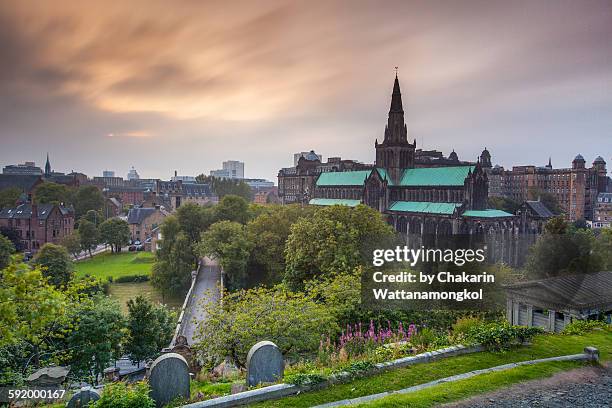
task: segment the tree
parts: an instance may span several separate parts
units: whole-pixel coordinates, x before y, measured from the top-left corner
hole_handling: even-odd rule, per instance
[[[78,230],[79,238],[80,236],[81,247],[84,251],[88,251],[91,258],[92,254],[91,251],[96,248],[99,242],[99,232],[95,224],[85,219],[82,219],[79,224]]]
[[[221,200],[215,208],[216,221],[232,221],[244,224],[249,220],[249,210],[248,203],[244,198],[233,195],[227,195],[221,199]]]
[[[0,270],[6,268],[10,263],[11,259],[11,255],[15,252],[15,248],[13,244],[9,239],[4,236],[0,234]]]
[[[297,290],[303,286],[303,282],[321,274],[329,274],[345,272],[350,272],[359,266],[370,265],[372,249],[389,247],[395,238],[395,232],[383,219],[380,213],[369,207],[363,205],[359,205],[353,208],[338,205],[317,209],[312,217],[301,218],[291,226],[291,230],[285,249],[286,268],[284,280],[290,288]]]
[[[250,244],[247,238],[245,226],[236,222],[228,221],[219,221],[211,226],[207,231],[202,234],[202,238],[198,248],[199,256],[208,256],[213,257],[219,261],[224,273],[224,282],[226,287],[230,290],[244,288],[246,283],[247,267],[250,251]]]
[[[18,230],[14,228],[5,226],[0,226],[0,234],[4,236],[10,240],[13,244],[17,252],[21,252],[25,249],[23,244]]]
[[[600,260],[602,266],[602,270],[608,271],[612,270],[612,228],[608,227],[601,230],[599,235],[596,240],[594,247],[594,253]]]
[[[194,203],[185,203],[178,208],[176,212],[176,216],[180,226],[180,229],[195,243],[199,242],[201,233],[207,229],[214,221],[213,207],[206,207],[200,206]]]
[[[34,197],[37,203],[41,204],[45,204],[49,203],[54,204],[62,204],[67,205],[71,203],[72,201],[73,190],[68,187],[68,186],[51,182],[45,182],[36,187]]]
[[[130,230],[127,221],[117,218],[110,218],[102,223],[99,228],[100,232],[100,241],[106,243],[111,246],[111,251],[117,253],[121,252],[121,248],[129,243],[130,237]]]
[[[74,270],[73,263],[65,247],[46,242],[39,250],[33,260],[33,263],[40,267],[44,276],[48,279],[51,284],[58,288],[65,288],[74,275]]]
[[[104,221],[104,218],[101,211],[92,210],[88,210],[81,218],[80,220],[86,220],[92,223],[97,227]]]
[[[243,181],[238,179],[218,178],[211,176],[206,176],[202,173],[196,177],[196,182],[203,184],[210,184],[212,190],[220,199],[228,195],[233,195],[240,196],[249,202],[252,198],[252,191],[249,185]]]
[[[296,357],[306,352],[312,352],[317,349],[322,335],[336,333],[339,329],[330,313],[324,305],[315,302],[302,293],[287,292],[281,285],[269,289],[261,287],[224,294],[221,299],[216,299],[203,304],[207,318],[200,323],[197,330],[195,347],[206,364],[211,367],[229,356],[240,368],[245,366],[247,353],[252,346],[262,340],[270,340],[279,347],[284,356]]]
[[[556,216],[547,221],[545,225],[544,224],[544,229],[545,233],[552,235],[560,235],[565,234],[568,228],[568,224],[566,220],[565,220],[563,216]]]
[[[125,346],[125,350],[134,363],[157,357],[160,353],[162,348],[167,347],[172,339],[174,327],[172,315],[166,307],[162,305],[157,306],[153,304],[146,298],[142,296],[138,296],[134,299],[130,299],[127,304],[128,310],[128,320],[127,325],[129,336]]]
[[[80,304],[72,314],[75,328],[68,336],[68,342],[72,349],[70,365],[73,374],[80,377],[88,377],[92,382],[97,383],[97,377],[103,375],[103,370],[110,365],[113,361],[121,356],[121,341],[126,334],[125,321],[118,303],[108,297],[98,296]]]
[[[104,198],[100,190],[96,186],[90,185],[86,185],[80,187],[76,192],[74,196],[75,219],[79,219],[90,210],[101,211],[104,205]]]
[[[498,209],[507,212],[514,215],[520,206],[520,204],[513,200],[509,198],[503,197],[489,197],[488,202],[490,208]]]
[[[185,233],[181,231],[180,224],[175,216],[170,216],[165,218],[161,228],[162,239],[160,243],[161,247],[156,254],[156,262],[153,267],[151,278],[152,284],[161,292],[164,297],[168,294],[178,294],[187,290],[191,282],[191,272],[193,269],[193,254],[192,243],[190,239]]]
[[[528,198],[531,200],[537,200],[542,202],[553,214],[558,215],[563,212],[555,195],[551,193],[539,190],[538,188],[530,188],[528,191]]]
[[[10,187],[0,191],[0,209],[5,208],[10,208],[15,207],[22,193],[21,189],[14,187]]]
[[[81,243],[78,231],[75,231],[69,235],[64,237],[61,243],[72,256],[77,259],[81,251]]]

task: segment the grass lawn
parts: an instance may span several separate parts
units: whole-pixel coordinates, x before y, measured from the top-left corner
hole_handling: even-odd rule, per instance
[[[117,254],[106,252],[96,255],[93,258],[75,263],[76,276],[90,275],[105,280],[110,277],[114,279],[118,277],[132,275],[150,275],[154,260],[154,253],[144,252],[124,252]]]
[[[612,332],[608,330],[590,332],[581,336],[551,335],[541,335],[534,338],[532,346],[517,347],[507,352],[484,352],[455,357],[399,369],[341,384],[317,391],[303,393],[299,395],[252,405],[256,407],[310,407],[315,405],[388,391],[401,389],[454,375],[513,362],[523,361],[555,356],[580,353],[585,346],[591,345],[599,348],[602,360],[612,360]],[[390,406],[429,406],[483,392],[528,379],[549,376],[560,370],[581,365],[571,363],[546,363],[531,367],[527,366],[497,373],[482,375],[453,384],[445,384],[421,391],[417,395],[388,397]],[[371,404],[387,404],[387,398]],[[416,398],[408,402],[397,398]]]
[[[168,297],[163,300],[161,294],[148,282],[131,282],[129,283],[111,283],[109,288],[110,292],[109,295],[118,300],[123,311],[127,313],[127,301],[141,295],[156,303],[164,303],[174,309],[180,309],[184,300],[182,297]]]

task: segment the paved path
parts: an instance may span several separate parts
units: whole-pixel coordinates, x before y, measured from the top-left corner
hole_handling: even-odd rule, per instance
[[[443,405],[447,408],[475,408],[488,407],[517,408],[545,407],[550,408],[579,407],[600,408],[612,406],[612,368],[609,363],[604,367],[586,367],[563,372],[546,379],[529,381],[521,383],[505,389],[485,394],[452,404]]]
[[[197,325],[200,321],[204,320],[206,316],[201,306],[201,300],[207,297],[208,293],[212,293],[214,298],[218,300],[219,294],[219,286],[221,270],[217,262],[208,258],[204,258],[201,265],[191,297],[185,311],[183,327],[181,329],[182,334],[186,337],[189,345],[193,345],[193,338],[196,333]]]

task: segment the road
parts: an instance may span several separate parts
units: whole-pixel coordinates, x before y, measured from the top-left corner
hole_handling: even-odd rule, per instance
[[[193,340],[199,322],[203,321],[206,317],[205,312],[201,306],[202,299],[209,299],[208,295],[212,293],[215,300],[219,298],[219,286],[221,270],[217,262],[206,257],[202,262],[189,303],[186,307],[181,330],[182,334],[186,337],[189,345],[193,345]]]
[[[110,246],[109,246],[102,244],[97,246],[93,251],[92,249],[92,255],[96,255],[100,253],[105,252],[110,250]],[[88,251],[82,251],[76,258],[77,259],[74,260],[79,261],[91,258]]]

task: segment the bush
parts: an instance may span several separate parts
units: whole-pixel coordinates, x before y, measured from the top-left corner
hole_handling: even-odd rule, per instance
[[[462,317],[456,320],[456,321],[452,326],[452,330],[454,334],[468,335],[468,334],[473,328],[483,324],[483,320],[477,317],[467,316],[469,317]]]
[[[149,395],[150,389],[147,383],[141,382],[137,383],[130,387],[126,383],[118,382],[104,386],[100,399],[91,404],[89,408],[154,408],[155,404],[153,400]]]
[[[608,326],[604,321],[596,320],[575,320],[567,325],[562,332],[562,334],[571,335],[581,335],[587,332],[591,331],[596,328],[604,328]]]
[[[116,283],[124,283],[141,282],[145,282],[150,280],[148,279],[150,279],[148,275],[124,275],[126,276],[121,276],[114,279],[115,284]]]
[[[298,373],[286,376],[284,381],[289,384],[300,386],[309,385],[313,385],[321,383],[328,379],[323,375],[318,373]]]
[[[438,337],[434,331],[428,328],[423,328],[416,331],[416,334],[413,335],[410,341],[413,345],[426,349],[435,344],[437,344]]]
[[[536,327],[512,326],[504,320],[503,322],[496,322],[486,323],[473,327],[469,332],[467,337],[475,342],[480,344],[489,350],[503,350],[509,348],[512,343],[521,343],[529,340],[534,336],[542,332],[542,329]]]

